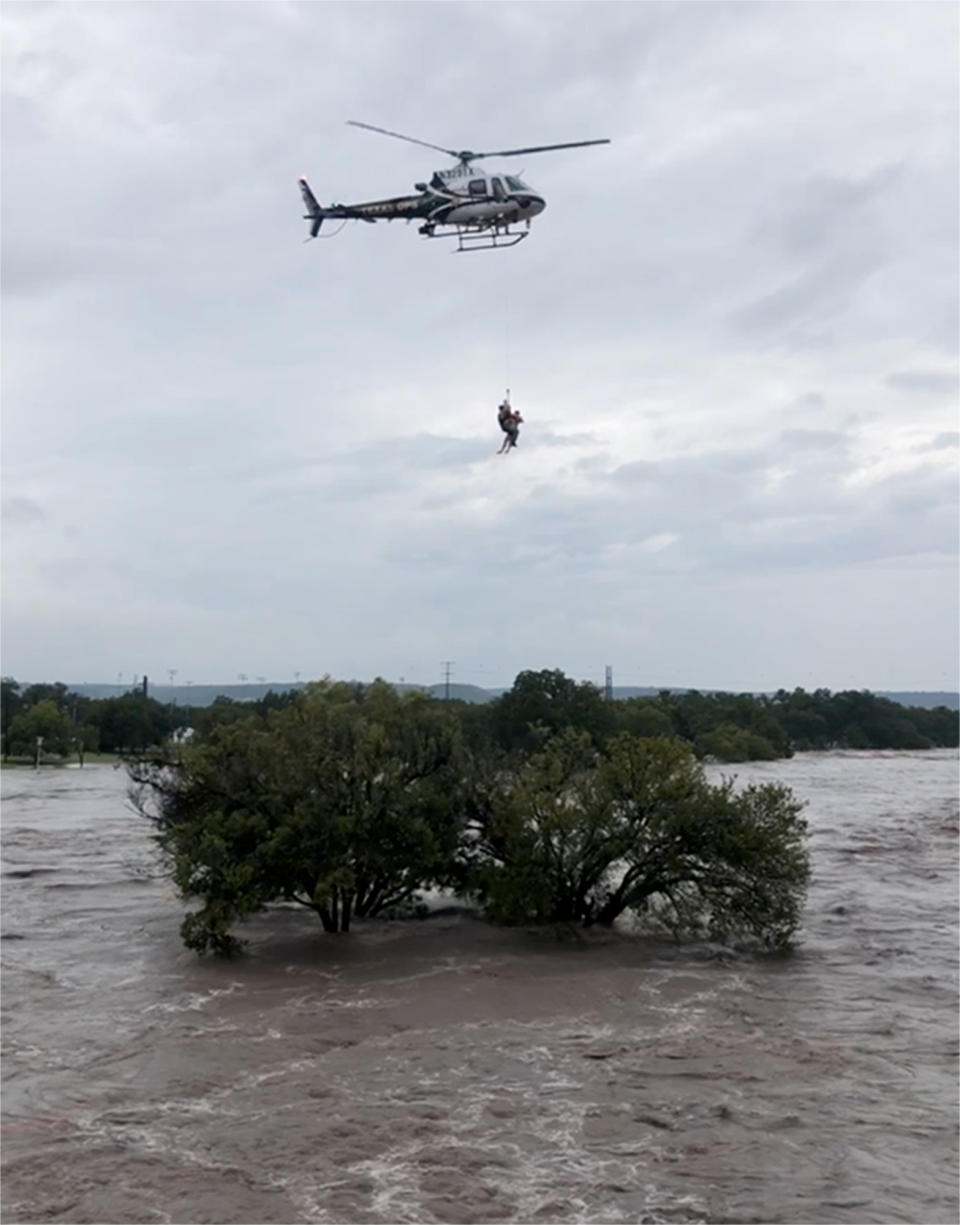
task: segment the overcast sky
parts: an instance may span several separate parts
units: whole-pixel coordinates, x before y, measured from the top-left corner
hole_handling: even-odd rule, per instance
[[[67,3],[3,4],[3,672],[23,680],[110,681],[144,673],[161,682],[322,676],[439,681],[445,659],[456,682],[508,686],[521,668],[555,668],[599,684],[609,663],[616,683],[724,688],[951,689],[957,687],[958,257],[958,7],[952,3]],[[303,173],[324,203],[400,195],[448,163],[441,154],[345,125],[352,118],[447,147],[490,149],[610,137],[610,145],[484,163],[523,175],[548,201],[526,241],[510,250],[458,255],[403,224],[357,225],[308,246],[296,179]],[[500,458],[495,408],[507,386],[526,419],[516,452]]]

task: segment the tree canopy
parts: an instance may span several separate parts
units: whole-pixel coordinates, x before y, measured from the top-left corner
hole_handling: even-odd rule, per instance
[[[640,738],[621,733],[598,752],[584,733],[565,730],[476,797],[471,824],[477,838],[464,846],[465,879],[495,918],[508,922],[611,924],[627,910],[637,915],[655,915],[677,933],[752,936],[773,947],[786,947],[798,923],[809,872],[801,807],[786,788],[771,784],[735,792],[731,781],[711,786],[688,745],[675,738]]]
[[[786,947],[799,921],[808,871],[800,806],[786,789],[770,785],[735,793],[731,782],[710,786],[690,745],[675,737],[640,738],[624,732],[598,746],[588,732],[567,727],[545,737],[535,751],[469,748],[454,710],[415,693],[401,696],[383,682],[365,688],[324,683],[309,687],[287,704],[215,725],[198,741],[129,765],[139,806],[156,824],[156,837],[184,900],[201,903],[184,918],[181,935],[190,949],[228,952],[236,947],[235,923],[279,900],[314,910],[327,932],[349,931],[352,916],[370,917],[414,899],[418,890],[438,884],[475,898],[493,920],[508,923],[610,925],[627,911],[665,923],[676,933],[751,936],[772,947]]]
[[[11,751],[27,755],[32,754],[38,746],[46,753],[65,757],[70,750],[72,737],[72,725],[69,717],[51,698],[44,698],[13,716],[6,734]]]
[[[599,743],[613,728],[613,712],[596,687],[588,683],[576,683],[559,670],[521,671],[510,689],[492,707],[493,724],[499,743],[506,748],[532,749],[561,730],[572,728],[586,732]]]
[[[353,686],[313,684],[284,707],[214,727],[206,739],[183,748],[178,760],[144,761],[130,767],[142,809],[156,820],[158,840],[184,899],[201,898],[203,906],[186,917],[181,931],[188,948],[228,951],[236,943],[228,931],[235,922],[277,900],[293,901],[316,912],[328,932],[349,930],[352,915],[367,917],[404,902],[447,870],[459,839],[461,805],[457,801],[462,774],[459,727],[448,711],[418,694],[402,696],[381,682],[358,696]]]

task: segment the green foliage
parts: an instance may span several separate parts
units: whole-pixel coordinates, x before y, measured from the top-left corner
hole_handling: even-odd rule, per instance
[[[605,702],[595,686],[576,683],[557,670],[520,672],[511,691],[485,705],[452,701],[444,705],[461,723],[464,742],[472,751],[487,756],[496,748],[527,753],[567,727],[587,731],[597,747],[622,731],[642,737],[677,735],[695,746],[698,755],[723,760],[768,759],[771,749],[779,757],[806,750],[838,748],[916,749],[957,746],[960,736],[958,713],[946,707],[927,709],[902,706],[866,692],[778,691],[773,697],[712,693],[662,691],[657,697]],[[136,691],[113,698],[93,700],[72,692],[63,683],[24,686],[8,676],[2,681],[3,756],[11,754],[9,731],[14,719],[42,701],[51,701],[76,724],[96,728],[100,751],[127,753],[163,743],[173,730],[191,727],[202,740],[218,725],[255,717],[263,721],[271,710],[283,709],[295,700],[296,691],[270,692],[257,701],[245,702],[223,697],[206,707],[164,706]],[[360,700],[364,686],[342,686]],[[88,732],[83,742],[93,748]]]
[[[642,698],[631,698],[614,703],[614,714],[616,730],[641,737],[671,736],[675,730],[673,721],[660,699]]]
[[[809,872],[801,807],[786,788],[770,785],[734,792],[732,783],[710,786],[689,745],[675,738],[644,739],[622,734],[598,752],[585,734],[567,730],[509,772],[503,770],[472,813],[475,840],[465,852],[467,881],[495,919],[506,922],[610,924],[627,910],[654,916],[680,934],[751,935],[771,947],[787,947],[798,924]]]
[[[957,712],[945,706],[939,706],[931,709],[911,708],[908,713],[909,720],[915,732],[923,738],[929,745],[956,747],[960,741],[960,719]],[[898,706],[898,712],[901,717],[906,713],[906,708]]]
[[[607,893],[597,917],[607,923],[626,907],[638,913],[653,913],[682,935],[711,935],[718,939],[749,934],[770,947],[787,947],[799,922],[809,873],[802,805],[786,787],[774,784],[751,786],[737,794],[732,780],[711,786],[687,746],[667,741],[633,741],[623,737],[612,746],[606,777],[611,806],[629,830],[631,845],[623,860],[627,868]]]
[[[595,803],[597,753],[587,733],[566,729],[533,755],[502,762],[477,784],[470,806],[472,838],[463,843],[461,858],[463,884],[482,901],[490,917],[500,922],[574,922],[583,918],[584,899],[597,884],[607,867],[609,831],[603,826],[604,810]]]
[[[587,683],[576,683],[558,670],[522,671],[517,677],[512,688],[497,701],[493,715],[493,724],[499,744],[506,749],[530,750],[564,729],[569,728],[585,731],[598,743],[613,729],[613,712],[596,687]]]
[[[171,862],[176,883],[185,898],[199,898],[204,905],[186,919],[181,933],[190,948],[229,951],[235,944],[228,931],[234,922],[280,899],[296,902],[318,913],[326,931],[348,931],[352,915],[369,916],[409,900],[419,888],[447,874],[459,838],[462,804],[458,802],[462,773],[459,730],[449,711],[417,693],[399,697],[392,687],[378,682],[358,696],[354,687],[322,683],[308,687],[280,709],[215,726],[206,739],[184,748],[177,762],[139,762],[130,767],[142,811],[151,812],[158,825],[158,841]]]
[[[29,708],[43,701],[51,701],[60,709],[65,709],[69,695],[69,691],[66,685],[59,683],[51,684],[42,683],[30,685],[24,690],[23,697],[24,705]]]
[[[862,749],[923,749],[936,746],[956,747],[960,738],[957,712],[942,706],[931,710],[903,706],[865,691],[844,691],[834,694],[822,688],[810,694],[798,688],[790,694],[780,689],[769,704],[769,708],[799,749],[806,750],[837,748]]]
[[[720,760],[750,760],[755,749],[759,759],[788,756],[792,753],[789,737],[772,712],[765,700],[742,694],[738,695],[719,693],[707,694],[692,691],[678,695],[661,695],[662,707],[672,716],[673,732],[697,746],[699,755],[711,755]],[[714,747],[709,747],[712,737]]]
[[[141,808],[157,822],[157,837],[183,898],[199,902],[181,926],[184,943],[198,951],[231,952],[238,944],[232,930],[238,921],[281,899],[314,910],[327,932],[348,931],[352,916],[371,916],[409,900],[430,883],[457,886],[479,899],[495,922],[611,924],[626,911],[643,914],[681,933],[753,936],[771,947],[787,946],[798,924],[808,871],[800,807],[786,789],[768,786],[735,793],[732,784],[709,785],[690,745],[679,738],[615,734],[599,744],[589,731],[565,727],[530,754],[491,745],[495,723],[478,720],[470,726],[471,754],[464,745],[459,708],[377,683],[367,689],[324,682],[307,688],[290,701],[244,717],[228,703],[206,733],[173,758],[130,765]],[[579,715],[577,687],[558,685],[553,699]],[[754,734],[730,725],[718,731],[733,744]],[[639,716],[658,723],[668,715],[656,710]],[[546,736],[542,719],[535,720],[536,737]]]
[[[605,702],[595,686],[575,683],[558,670],[520,673],[511,689],[474,718],[491,729],[491,739],[507,750],[531,751],[543,745],[550,737],[567,728],[588,732],[597,747],[622,731],[642,737],[675,735],[694,745],[698,755],[722,761],[763,760],[790,756],[796,750],[847,748],[923,749],[936,746],[956,747],[960,734],[957,712],[942,707],[931,710],[904,707],[866,692],[780,691],[772,697],[743,694],[662,691],[657,697]]]
[[[720,762],[741,762],[759,760],[774,760],[780,756],[773,744],[757,732],[738,727],[731,723],[725,722],[697,736],[694,746],[698,757],[708,757]]]
[[[141,752],[150,747],[161,745],[174,728],[175,720],[170,708],[137,691],[132,691],[121,696],[105,699],[95,704],[90,720],[99,730],[100,749],[112,752]]]
[[[60,709],[52,699],[43,699],[12,719],[7,735],[10,754],[33,755],[37,748],[37,740],[41,740],[41,752],[64,757],[70,751],[72,736],[72,727],[69,715]]]
[[[73,726],[71,740],[72,746],[77,752],[79,764],[83,766],[85,757],[87,752],[94,752],[98,750],[100,734],[98,726],[88,723]]]
[[[3,755],[5,759],[10,756],[11,750],[9,732],[13,720],[27,708],[25,700],[20,692],[20,686],[13,678],[3,677],[0,683],[0,730],[3,742]]]
[[[473,753],[485,759],[496,753],[498,745],[497,730],[494,723],[493,713],[498,705],[494,702],[488,703],[473,703],[460,700],[452,700],[444,705],[458,721],[465,746]]]

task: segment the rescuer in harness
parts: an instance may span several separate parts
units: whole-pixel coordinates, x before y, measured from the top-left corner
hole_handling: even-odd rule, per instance
[[[506,436],[497,454],[503,454],[516,446],[519,433],[519,426],[523,420],[521,414],[511,408],[507,397],[498,408],[498,423]]]

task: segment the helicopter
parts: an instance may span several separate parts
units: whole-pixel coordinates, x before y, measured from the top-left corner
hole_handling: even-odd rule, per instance
[[[415,183],[415,194],[350,205],[336,204],[321,206],[303,176],[298,180],[306,211],[304,219],[310,222],[310,239],[316,238],[325,219],[357,220],[372,223],[382,220],[420,221],[419,234],[426,238],[456,237],[458,252],[514,246],[528,236],[532,219],[544,210],[547,202],[518,175],[481,172],[471,164],[484,158],[518,156],[562,149],[612,143],[607,139],[582,141],[488,152],[447,149],[418,139],[358,121],[347,121],[349,125],[376,132],[441,152],[457,160],[456,167],[435,171],[429,182]],[[510,228],[525,223],[525,229]]]

